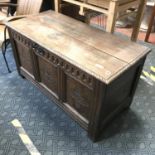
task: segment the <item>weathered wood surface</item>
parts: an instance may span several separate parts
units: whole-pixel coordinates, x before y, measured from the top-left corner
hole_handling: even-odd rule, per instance
[[[89,27],[82,23],[70,18],[60,14],[50,11],[42,14],[38,16],[31,16],[27,18],[9,23],[7,25],[14,28],[18,32],[23,33],[29,38],[47,48],[50,50],[54,50],[53,52],[61,57],[66,59],[83,70],[94,76],[102,81],[108,83],[115,78],[129,66],[133,64],[136,60],[148,53],[148,48],[129,41],[124,40],[115,36],[102,32],[99,30]]]

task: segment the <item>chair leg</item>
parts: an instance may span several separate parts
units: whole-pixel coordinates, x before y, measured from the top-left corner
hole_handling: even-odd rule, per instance
[[[108,32],[113,33],[114,31],[116,20],[117,16],[118,2],[116,1],[111,1],[110,4],[108,15],[106,26],[106,32]]]
[[[146,2],[146,0],[141,0],[138,8],[136,19],[136,21],[134,25],[133,31],[131,37],[131,41],[137,41],[138,36],[141,23],[143,15]]]
[[[9,67],[8,63],[6,59],[5,53],[3,52],[2,52],[4,59],[5,63],[9,73],[11,73],[11,71]]]
[[[6,54],[7,46],[9,45],[10,41],[9,39],[6,39],[6,34],[7,28],[5,28],[4,33],[4,42],[2,44],[2,53],[7,67],[9,73],[11,73],[11,71],[8,64],[5,54]]]
[[[155,16],[155,5],[154,5],[152,13],[150,19],[148,26],[148,29],[146,35],[145,40],[147,43],[151,32],[151,31],[153,24]]]
[[[3,42],[5,46],[4,45],[5,51],[6,52],[7,47],[9,43],[8,42],[9,39],[7,39],[7,27],[5,27],[4,32],[4,42]]]
[[[61,12],[61,0],[54,0],[55,8],[56,13],[57,12]]]

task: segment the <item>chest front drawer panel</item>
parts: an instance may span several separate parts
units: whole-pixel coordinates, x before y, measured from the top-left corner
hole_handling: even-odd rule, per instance
[[[52,64],[48,61],[40,56],[37,56],[38,65],[39,69],[40,83],[42,83],[44,85],[54,93],[57,98],[59,97],[57,97],[58,95],[58,71],[57,67]]]
[[[32,58],[31,51],[30,47],[29,47],[25,45],[23,45],[25,44],[15,39],[15,43],[17,50],[20,61],[20,63],[21,67],[22,67],[28,72],[32,75],[33,75],[33,71]]]
[[[88,121],[89,121],[90,109],[90,107],[93,101],[93,91],[88,88],[80,83],[69,76],[67,76],[66,81],[66,92],[67,90],[66,94],[67,98],[66,99],[68,105],[76,111],[85,119]]]

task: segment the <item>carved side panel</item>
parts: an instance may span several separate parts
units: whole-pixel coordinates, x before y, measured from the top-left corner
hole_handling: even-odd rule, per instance
[[[87,87],[83,85],[69,76],[68,75],[66,80],[67,92],[66,94],[67,98],[67,104],[80,114],[82,116],[89,121],[90,110],[90,106],[93,102],[93,91]]]
[[[41,57],[38,56],[38,63],[39,67],[40,79],[41,83],[42,83],[46,86],[53,92],[57,95],[58,93],[58,72],[57,67],[53,66],[52,64]]]
[[[101,114],[100,121],[101,119],[100,126],[101,131],[105,126],[107,122],[108,121],[109,121],[113,118],[122,110],[125,108],[129,108],[130,104],[131,106],[132,100],[135,92],[136,86],[137,88],[138,81],[140,77],[143,66],[145,59],[143,59],[141,60],[132,66],[128,69],[116,79],[111,83],[107,86],[106,96],[105,97],[105,101],[101,110]],[[107,120],[105,119],[108,118]]]
[[[130,98],[130,94],[132,90],[132,86],[134,79],[136,75],[136,69],[138,68],[133,68],[126,71],[126,72],[117,79],[110,84],[108,86],[107,93],[108,91],[107,95],[108,105],[110,102],[110,104],[112,108],[110,111],[115,108],[121,103],[127,99],[129,96]]]

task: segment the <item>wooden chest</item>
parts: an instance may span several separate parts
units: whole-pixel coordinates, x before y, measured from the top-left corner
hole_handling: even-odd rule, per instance
[[[99,30],[90,27],[80,22],[58,13],[49,11],[41,14],[30,16],[26,18],[11,22],[7,24],[16,62],[17,68],[20,75],[28,79],[44,92],[49,97],[85,129],[87,130],[90,138],[94,141],[98,138],[102,130],[106,125],[109,122],[122,110],[130,106],[141,72],[146,56],[150,52],[148,48],[129,41],[126,41],[113,35],[105,33]]]

